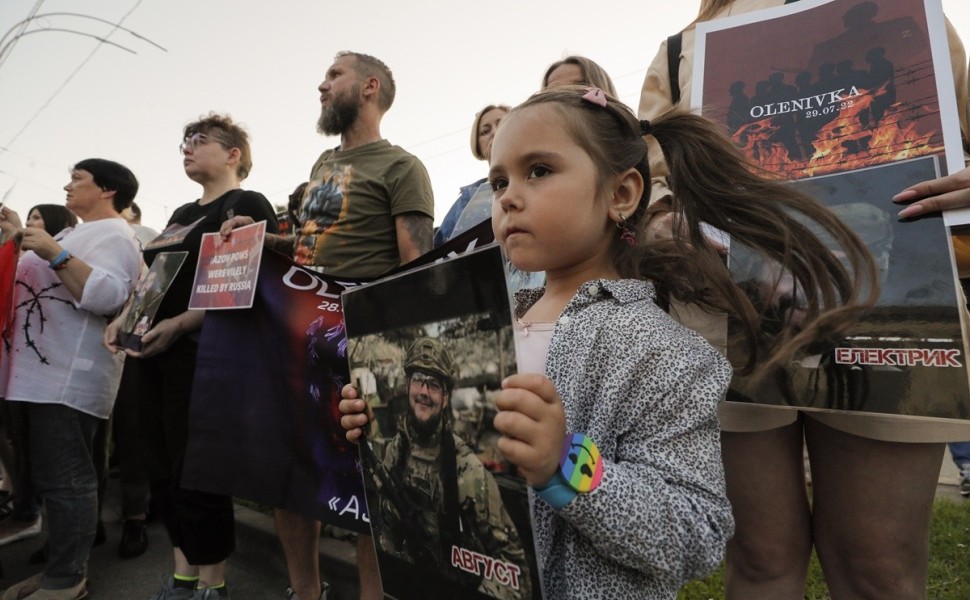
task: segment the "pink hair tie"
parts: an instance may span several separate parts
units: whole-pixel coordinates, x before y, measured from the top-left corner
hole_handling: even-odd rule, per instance
[[[607,99],[603,90],[597,87],[590,87],[582,97],[585,100],[591,103],[605,108],[607,105]]]

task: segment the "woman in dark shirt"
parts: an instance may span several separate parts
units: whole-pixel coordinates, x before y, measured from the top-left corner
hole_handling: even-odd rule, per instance
[[[240,182],[246,178],[252,165],[247,133],[227,116],[212,114],[186,126],[180,150],[186,175],[203,187],[202,197],[175,210],[164,233],[145,246],[144,257],[149,266],[161,252],[188,252],[187,258],[161,302],[151,329],[141,339],[141,352],[127,351],[140,362],[139,425],[149,450],[149,466],[155,503],[173,544],[175,564],[174,575],[166,578],[155,600],[217,599],[228,595],[224,579],[226,561],[234,548],[233,501],[227,496],[183,489],[179,486],[189,428],[189,407],[199,331],[205,312],[187,309],[203,234],[218,231],[222,221],[237,215],[267,221],[267,233],[279,231],[273,208],[262,194],[240,189]],[[106,344],[117,349],[117,333],[124,316],[114,322],[106,334]]]

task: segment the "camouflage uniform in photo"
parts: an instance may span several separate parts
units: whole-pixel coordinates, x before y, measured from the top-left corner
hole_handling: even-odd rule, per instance
[[[457,514],[461,526],[456,523],[454,511],[447,508],[443,483],[440,436],[436,437],[432,446],[417,445],[408,432],[402,432],[388,445],[382,467],[387,472],[394,472],[403,484],[397,492],[397,504],[388,498],[388,489],[383,493],[380,508],[380,528],[376,533],[380,549],[406,561],[418,564],[434,564],[438,572],[447,578],[464,583],[479,582],[479,590],[496,598],[530,598],[529,574],[519,536],[503,504],[497,483],[466,444],[453,433],[441,432],[451,437],[456,452]],[[477,552],[518,566],[521,570],[518,591],[451,566],[451,545]],[[407,514],[401,515],[396,507],[398,503],[407,508]]]
[[[443,408],[442,424],[437,433],[427,438],[419,436],[406,424],[389,443],[377,471],[376,484],[382,489],[378,515],[374,515],[374,534],[380,550],[417,566],[433,567],[437,574],[452,582],[467,586],[477,586],[479,591],[499,599],[531,599],[531,579],[519,535],[504,505],[497,482],[485,468],[469,446],[453,432],[453,419],[450,406]],[[423,337],[412,346],[405,361],[405,371],[409,376],[415,369],[432,373],[442,378],[449,394],[454,382],[454,372],[450,358],[438,340]],[[479,553],[519,567],[518,590],[451,565],[453,546]]]

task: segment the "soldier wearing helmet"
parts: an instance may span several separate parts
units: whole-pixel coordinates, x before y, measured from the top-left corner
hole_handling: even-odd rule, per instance
[[[404,362],[408,403],[408,410],[400,431],[388,444],[381,464],[376,466],[375,482],[380,492],[379,510],[372,523],[378,550],[413,564],[416,586],[433,577],[469,589],[475,589],[501,599],[531,599],[531,579],[519,535],[503,503],[497,483],[468,446],[453,432],[450,399],[456,378],[456,369],[449,352],[440,340],[421,336],[410,346]],[[489,577],[453,566],[455,549],[488,556],[508,566],[499,577]],[[416,575],[427,568],[427,578]]]
[[[449,354],[441,342],[435,339],[426,337],[417,339],[407,353],[404,368],[407,376],[409,405],[408,424],[418,435],[424,437],[436,434],[450,407],[450,393],[454,386],[453,365]]]

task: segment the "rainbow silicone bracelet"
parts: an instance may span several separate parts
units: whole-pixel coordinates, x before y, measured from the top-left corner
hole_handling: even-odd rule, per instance
[[[566,434],[560,459],[560,473],[566,485],[580,493],[589,493],[597,488],[603,476],[603,461],[597,445],[586,435],[581,433]]]

